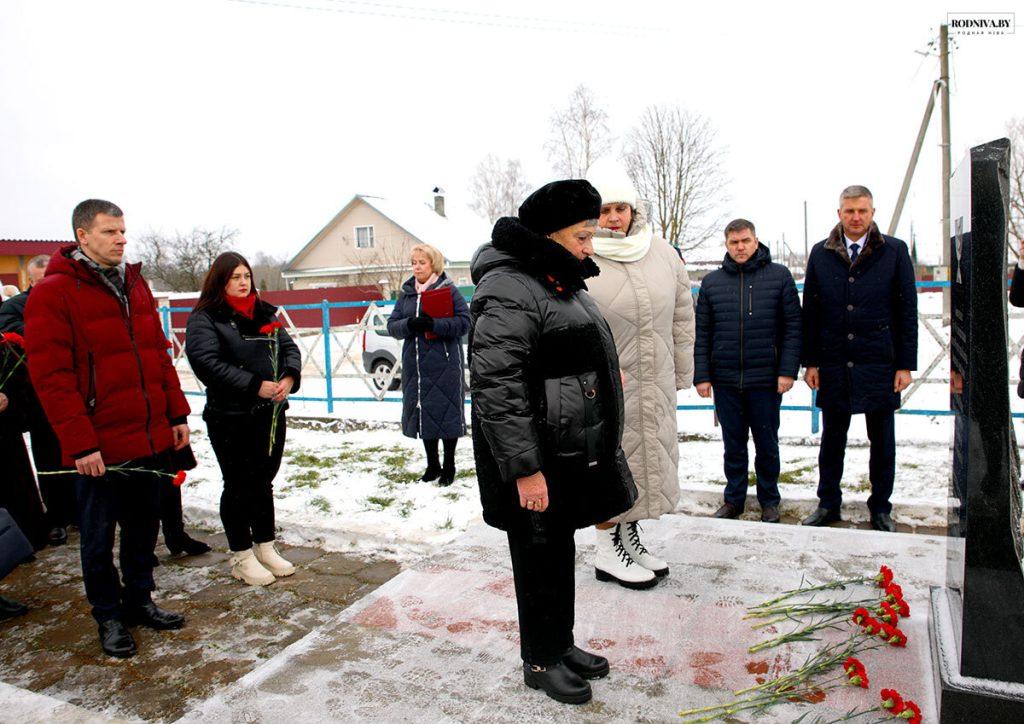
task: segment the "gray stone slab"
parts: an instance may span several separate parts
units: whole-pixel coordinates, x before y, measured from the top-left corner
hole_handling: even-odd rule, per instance
[[[671,516],[649,525],[645,542],[671,563],[671,576],[650,591],[636,592],[594,580],[591,565],[593,531],[578,533],[576,643],[607,655],[613,668],[608,678],[593,683],[594,700],[581,708],[564,706],[524,687],[519,666],[515,597],[503,533],[479,526],[419,565],[412,566],[362,600],[187,714],[184,721],[321,721],[332,720],[521,721],[574,720],[629,721],[676,720],[679,710],[729,701],[731,691],[754,684],[758,672],[782,673],[799,664],[817,645],[806,643],[750,655],[746,648],[764,637],[743,620],[744,607],[798,585],[804,576],[816,582],[873,573],[881,562],[893,567],[912,608],[912,617],[901,623],[911,642],[905,650],[886,648],[862,656],[873,678],[870,692],[844,687],[816,705],[786,704],[750,720],[771,721],[792,720],[806,712],[832,719],[855,707],[876,707],[880,687],[894,687],[919,703],[927,720],[935,720],[936,702],[927,634],[929,586],[942,584],[948,557],[960,556],[955,539],[843,529],[819,529]]]

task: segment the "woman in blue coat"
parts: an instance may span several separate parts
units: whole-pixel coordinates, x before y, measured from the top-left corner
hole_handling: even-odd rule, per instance
[[[443,271],[444,259],[439,250],[427,244],[417,244],[411,250],[412,276],[404,284],[387,325],[389,336],[404,340],[401,371],[403,398],[402,428],[404,436],[423,439],[427,460],[427,468],[421,479],[425,481],[437,480],[440,486],[452,485],[455,475],[454,456],[458,438],[466,433],[464,414],[464,366],[461,339],[468,331],[470,324],[469,310],[464,298]],[[421,309],[422,293],[434,289],[448,289],[452,296],[452,317],[431,317]],[[438,440],[443,440],[444,461],[442,466],[438,453]]]

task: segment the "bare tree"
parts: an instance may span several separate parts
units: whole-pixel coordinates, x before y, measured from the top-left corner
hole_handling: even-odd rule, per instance
[[[516,159],[503,160],[490,153],[479,163],[470,183],[470,192],[472,200],[470,207],[473,211],[493,224],[499,217],[516,215],[519,205],[529,193],[530,187],[524,177],[520,161]]]
[[[239,233],[237,229],[222,228],[218,230],[195,228],[187,234],[176,232],[171,236],[150,231],[140,236],[134,245],[133,256],[143,263],[145,277],[159,289],[177,292],[198,291],[208,270],[218,255],[232,247]]]
[[[550,120],[551,136],[545,144],[545,149],[556,173],[563,178],[583,178],[594,161],[611,151],[613,140],[607,124],[607,113],[599,107],[591,90],[581,83],[573,92],[566,107],[554,113]]]
[[[1016,259],[1021,241],[1024,240],[1024,117],[1012,119],[1007,125],[1007,135],[1011,142],[1009,205],[1009,240],[1012,253]]]
[[[717,233],[722,220],[720,206],[724,198],[726,177],[722,169],[722,149],[717,145],[715,132],[707,118],[674,107],[648,106],[638,125],[627,134],[624,151],[625,164],[640,196],[651,204],[652,221],[663,237],[682,251],[698,248]]]
[[[281,273],[289,261],[283,257],[276,257],[259,251],[250,260],[254,278],[252,283],[261,291],[279,291],[287,288]]]

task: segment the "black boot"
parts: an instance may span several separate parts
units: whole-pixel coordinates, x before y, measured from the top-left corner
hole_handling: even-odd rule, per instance
[[[545,666],[535,666],[524,662],[523,667],[525,684],[532,689],[542,689],[551,698],[562,703],[575,704],[582,704],[587,702],[593,697],[590,685],[578,675],[561,662]]]
[[[820,506],[800,523],[801,525],[818,527],[827,525],[831,523],[841,521],[841,517],[839,509],[827,509]]]
[[[52,546],[57,546],[65,544],[67,540],[67,528],[60,526],[56,526],[51,528],[48,534],[48,543]]]
[[[182,628],[185,624],[185,619],[182,615],[159,608],[155,603],[150,602],[130,608],[125,605],[124,622],[127,626],[144,626],[156,630],[172,630]]]
[[[19,616],[24,615],[28,610],[28,606],[0,595],[0,621],[4,621]]]
[[[449,486],[453,484],[455,477],[455,467],[454,458],[457,439],[454,438],[450,439],[444,439],[443,443],[444,451],[444,461],[440,478],[438,482],[438,486]]]
[[[177,555],[183,553],[188,556],[200,555],[211,551],[211,547],[204,542],[194,539],[183,533],[180,538],[173,538],[169,541],[165,535],[165,542],[169,551],[173,555]]]
[[[598,679],[608,675],[610,669],[608,659],[573,646],[562,656],[562,662],[571,670],[584,679]]]
[[[423,443],[427,458],[427,468],[420,480],[424,482],[430,482],[439,478],[442,472],[438,452],[438,440],[424,440]]]
[[[102,650],[109,656],[120,658],[128,658],[134,656],[137,652],[136,644],[131,634],[120,620],[113,619],[99,623],[99,634]]]

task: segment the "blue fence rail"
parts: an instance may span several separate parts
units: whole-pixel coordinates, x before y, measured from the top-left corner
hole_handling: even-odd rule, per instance
[[[394,301],[383,300],[344,302],[329,302],[324,299],[321,303],[283,305],[279,308],[286,310],[321,310],[321,333],[324,345],[325,375],[325,396],[292,395],[289,399],[300,402],[325,403],[328,414],[333,414],[337,403],[389,402],[394,403],[401,402],[401,397],[387,397],[380,399],[370,396],[335,396],[332,371],[330,313],[331,309],[354,308],[363,308],[373,305],[381,309],[395,305]],[[781,411],[809,413],[811,420],[811,432],[816,435],[820,429],[820,410],[815,406],[816,392],[811,391],[811,405],[781,405]],[[191,307],[159,307],[165,334],[170,339],[173,334],[171,313],[191,313]],[[926,409],[902,408],[896,413],[905,415],[928,416],[953,416],[953,411],[949,409]],[[714,405],[710,403],[677,405],[678,411],[714,411]],[[951,286],[949,281],[920,281],[915,284],[918,289],[941,289]],[[206,397],[204,391],[187,391],[185,395]],[[1013,412],[1013,418],[1024,418],[1024,412]],[[700,286],[693,286],[694,295],[698,292]],[[802,292],[803,284],[798,282],[797,286]],[[465,404],[471,404],[467,397]]]

